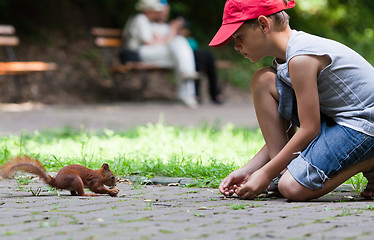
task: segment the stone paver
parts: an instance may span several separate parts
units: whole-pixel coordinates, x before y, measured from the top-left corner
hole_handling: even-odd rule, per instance
[[[245,201],[235,198],[224,198],[217,189],[203,188],[171,187],[158,185],[150,185],[142,186],[137,184],[119,183],[120,195],[114,198],[104,195],[97,197],[76,197],[70,196],[68,190],[59,192],[48,190],[43,183],[37,180],[27,185],[18,185],[15,179],[0,180],[0,239],[133,239],[278,239],[373,239],[374,203],[370,201],[364,201],[354,192],[335,192],[311,202],[290,202],[281,198],[267,198],[250,201]],[[43,190],[39,196],[33,196],[30,189],[37,193],[38,188]]]

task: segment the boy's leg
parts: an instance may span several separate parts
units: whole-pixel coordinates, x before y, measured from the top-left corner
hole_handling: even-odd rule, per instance
[[[330,192],[354,175],[360,172],[366,172],[374,167],[374,159],[370,159],[355,165],[351,166],[344,170],[339,174],[332,177],[324,183],[323,188],[316,190],[312,190],[302,185],[293,178],[289,171],[285,172],[279,182],[279,190],[283,196],[291,200],[298,201],[305,201],[317,198],[322,196]]]
[[[257,119],[264,138],[270,159],[274,158],[286,144],[288,139],[286,131],[288,127],[289,122],[280,116],[278,111],[279,95],[276,84],[276,77],[275,70],[269,66],[258,70],[255,74],[251,82],[251,87],[254,103]]]

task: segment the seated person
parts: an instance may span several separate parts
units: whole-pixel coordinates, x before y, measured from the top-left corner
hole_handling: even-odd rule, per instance
[[[182,18],[178,18],[174,20],[170,21],[170,25],[167,21],[169,16],[170,10],[170,6],[168,5],[166,0],[161,0],[165,6],[163,11],[159,12],[158,17],[152,24],[152,28],[154,33],[160,38],[167,36],[173,29],[173,25],[177,22],[182,21],[182,26],[178,29],[178,34],[185,37],[190,45],[193,51],[196,64],[196,71],[203,72],[207,75],[209,83],[209,92],[213,103],[220,104],[222,103],[222,97],[219,89],[217,83],[217,75],[214,55],[210,51],[198,48],[198,44],[197,41],[189,36],[189,23]],[[196,89],[196,95],[199,100],[200,79],[195,79]]]
[[[159,34],[155,32],[152,28],[151,22],[156,21],[159,17],[160,13],[164,11],[167,6],[158,0],[139,0],[136,5],[136,9],[140,12],[129,19],[124,29],[124,49],[129,52],[134,52],[138,54],[141,61],[165,67],[173,67],[175,71],[176,81],[178,88],[178,97],[183,103],[192,108],[197,107],[197,102],[195,98],[195,88],[194,81],[197,77],[197,73],[195,67],[195,61],[193,51],[185,38],[177,34],[179,30],[183,25],[183,21],[175,21],[171,24],[167,35]]]

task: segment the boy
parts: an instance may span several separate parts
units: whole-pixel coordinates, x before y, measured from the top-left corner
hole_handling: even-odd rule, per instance
[[[339,43],[291,29],[289,25],[289,17],[284,10],[295,6],[294,1],[278,0],[228,0],[225,5],[223,16],[223,24],[209,45],[215,47],[221,46],[234,39],[235,49],[254,63],[266,56],[274,56],[274,68],[263,68],[257,71],[253,77],[251,85],[257,118],[265,140],[265,146],[244,166],[228,175],[219,186],[220,192],[227,196],[236,193],[241,199],[252,199],[267,189],[273,178],[282,173],[278,186],[279,192],[286,198],[296,201],[304,201],[317,198],[329,192],[357,173],[363,172],[369,182],[365,191],[360,194],[366,198],[371,198],[374,194],[374,68],[356,52]]]

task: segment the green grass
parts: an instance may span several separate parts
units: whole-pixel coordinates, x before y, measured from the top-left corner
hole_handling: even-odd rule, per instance
[[[107,129],[97,132],[91,132],[84,129],[78,130],[66,128],[37,132],[32,134],[12,135],[0,137],[0,164],[17,155],[26,154],[40,159],[48,171],[56,171],[69,164],[80,164],[93,169],[100,168],[103,163],[108,163],[115,175],[120,176],[135,174],[150,177],[154,176],[187,177],[195,178],[198,185],[217,187],[222,179],[232,171],[243,165],[255,155],[263,145],[264,141],[259,129],[239,128],[229,124],[219,129],[212,126],[203,126],[194,128],[174,127],[158,123],[139,127],[123,132],[117,132]],[[358,174],[346,182],[353,185],[357,192],[361,191],[366,181],[362,174]]]
[[[362,192],[364,189],[367,183],[367,179],[364,177],[362,173],[359,173],[357,174],[346,181],[347,184],[351,184],[354,190],[358,193]]]
[[[242,210],[246,208],[247,207],[247,203],[246,205],[243,201],[243,203],[237,204],[235,203],[229,204],[230,208],[234,210]]]
[[[99,168],[105,162],[109,164],[112,171],[119,176],[123,176],[136,173],[145,176],[168,176],[197,178],[211,186],[217,186],[222,179],[233,170],[241,166],[254,156],[259,149],[263,146],[264,142],[260,131],[256,129],[237,128],[230,124],[225,126],[219,130],[211,126],[205,126],[194,128],[172,127],[160,123],[142,126],[123,132],[115,132],[111,130],[104,130],[100,132],[90,132],[84,129],[78,131],[68,128],[38,132],[31,134],[23,134],[22,136],[12,135],[0,137],[0,164],[12,157],[22,154],[26,154],[40,159],[48,171],[55,171],[69,164],[81,164],[90,168]]]

